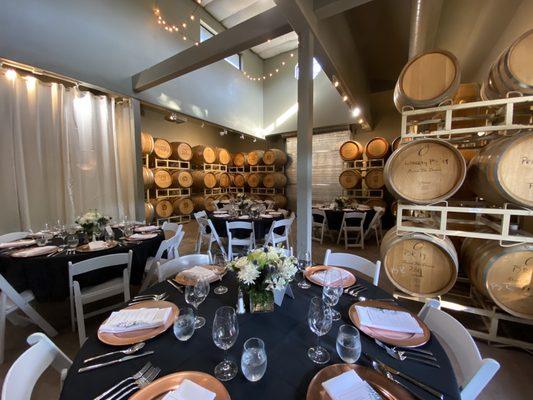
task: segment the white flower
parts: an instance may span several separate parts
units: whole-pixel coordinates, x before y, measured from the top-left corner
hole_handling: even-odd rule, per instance
[[[239,269],[237,276],[238,275],[239,280],[245,284],[250,284],[248,285],[254,284],[256,279],[259,277],[260,273],[255,265],[251,263],[248,263]]]

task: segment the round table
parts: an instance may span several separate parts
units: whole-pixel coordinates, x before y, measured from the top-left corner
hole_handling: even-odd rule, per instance
[[[113,248],[106,250],[68,255],[64,252],[50,257],[43,256],[24,258],[15,258],[5,254],[0,254],[0,272],[17,291],[21,292],[28,289],[32,290],[38,302],[63,300],[69,297],[68,271],[68,261],[77,262],[87,259],[108,254],[123,253],[133,250],[133,255],[130,282],[135,285],[141,284],[147,258],[154,255],[164,237],[162,232],[155,238],[132,243],[124,242]],[[123,266],[117,266],[80,275],[78,280],[81,287],[92,286],[122,275]],[[57,245],[62,244],[62,240],[54,237],[49,244]],[[119,238],[119,232],[115,231],[115,236]]]
[[[342,315],[342,320],[335,322],[329,333],[320,340],[330,353],[331,361],[323,366],[317,365],[308,359],[307,352],[309,347],[316,344],[316,337],[310,330],[307,323],[307,311],[312,297],[321,295],[321,288],[314,286],[305,291],[293,284],[294,300],[286,296],[281,307],[276,306],[274,313],[238,315],[239,335],[236,343],[227,353],[240,366],[243,344],[249,337],[259,337],[265,341],[268,360],[267,371],[261,380],[255,383],[247,381],[241,372],[232,380],[224,383],[233,400],[264,399],[300,400],[305,399],[308,385],[315,374],[325,366],[342,362],[336,353],[335,342],[338,329],[341,324],[349,323],[348,310],[354,299],[344,294],[336,308]],[[228,274],[222,282],[230,289],[225,295],[215,295],[212,290],[199,308],[199,314],[207,318],[206,326],[196,331],[190,340],[182,343],[174,337],[172,327],[156,338],[147,341],[143,351],[154,350],[154,354],[120,364],[82,373],[76,372],[82,365],[82,359],[117,349],[100,342],[94,334],[89,337],[77,354],[66,378],[60,398],[64,400],[77,400],[92,399],[126,377],[133,375],[148,361],[161,368],[160,377],[179,371],[201,371],[212,375],[214,368],[223,358],[223,352],[214,345],[211,335],[212,323],[215,311],[223,305],[235,306],[237,295],[237,283],[232,273]],[[437,339],[433,336],[423,348],[432,351],[442,368],[438,369],[409,361],[397,361],[389,356],[368,337],[361,333],[362,351],[371,357],[379,360],[444,393],[446,399],[459,399],[460,395],[455,377],[447,356]],[[181,307],[186,306],[183,295],[165,281],[150,288],[147,292],[154,293],[166,292],[170,295],[169,300]],[[390,297],[387,293],[360,278],[359,283],[367,286],[366,297],[371,298]],[[434,400],[429,394],[404,382],[414,392],[422,398]],[[358,363],[368,365],[367,356],[362,356]]]
[[[227,233],[226,222],[238,221],[243,222],[253,222],[254,223],[255,237],[257,241],[263,238],[267,235],[269,231],[273,221],[284,219],[283,215],[278,216],[274,216],[271,218],[265,218],[263,217],[242,219],[233,217],[219,217],[215,214],[209,214],[209,218],[210,218],[217,232],[220,237],[227,237]],[[235,237],[241,237],[239,230],[236,231]],[[244,236],[249,236],[249,232],[244,232]]]

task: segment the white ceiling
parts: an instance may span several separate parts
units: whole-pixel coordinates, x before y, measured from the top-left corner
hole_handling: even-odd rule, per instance
[[[203,0],[202,4],[207,11],[227,28],[230,28],[267,10],[276,6],[272,0]],[[297,48],[298,44],[297,34],[294,31],[254,47],[250,49],[264,59],[270,58],[290,50]]]

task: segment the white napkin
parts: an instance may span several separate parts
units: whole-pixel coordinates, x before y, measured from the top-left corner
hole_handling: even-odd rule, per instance
[[[222,218],[229,217],[229,214],[225,213],[223,214],[217,214],[213,216],[217,218]]]
[[[368,389],[366,382],[359,377],[354,370],[350,370],[341,374],[322,383],[323,387],[332,400],[372,400],[372,397]]]
[[[354,211],[354,209],[350,208],[344,208],[343,211],[350,212],[350,211]]]
[[[200,266],[193,266],[195,267],[180,272],[178,275],[180,278],[184,278],[190,280],[196,281],[202,279],[210,280],[216,277],[216,274],[211,270],[207,268]]]
[[[250,219],[250,216],[248,215],[241,215],[243,216],[239,216],[238,219]]]
[[[273,215],[267,214],[260,214],[260,217],[265,218],[273,218]]]
[[[137,233],[132,235],[127,239],[136,240],[142,240],[151,239],[157,237],[157,234],[155,233],[149,233],[141,234]]]
[[[327,270],[320,270],[312,275],[313,279],[314,280],[323,285],[324,285],[331,282],[327,282]],[[343,283],[340,281],[344,281],[350,278],[351,274],[351,273],[342,269],[338,269],[339,272],[340,270],[341,276],[340,280],[333,282],[332,286],[335,286],[340,285]]]
[[[88,245],[90,250],[98,250],[107,248],[107,245],[105,241],[91,241],[93,242],[89,242]]]
[[[35,240],[31,239],[25,239],[27,240],[22,240],[11,242],[0,243],[0,249],[12,248],[16,248],[21,247],[32,245],[36,243]]]
[[[143,226],[135,228],[135,231],[138,232],[150,232],[154,231],[159,230],[159,227],[152,225],[148,225],[150,226]]]
[[[30,249],[17,251],[16,255],[18,257],[30,257],[48,254],[56,250],[58,246],[45,246],[41,247],[35,247]]]
[[[113,312],[106,322],[100,326],[99,332],[118,333],[128,332],[137,330],[153,328],[164,325],[167,321],[172,311],[170,307],[166,308],[152,308],[126,309],[115,312]]]
[[[355,306],[361,325],[364,325],[373,328],[383,329],[397,332],[410,333],[416,333],[420,334],[424,332],[416,320],[410,313],[403,311],[391,310],[368,307]]]
[[[216,393],[212,392],[197,384],[185,378],[177,389],[168,393],[164,396],[162,400],[214,400],[216,396]]]

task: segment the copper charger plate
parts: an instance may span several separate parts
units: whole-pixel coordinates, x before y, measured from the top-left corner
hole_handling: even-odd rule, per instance
[[[334,269],[338,269],[343,273],[347,273],[350,275],[345,279],[343,279],[343,288],[350,287],[356,283],[356,279],[354,275],[348,271],[344,269],[339,267],[331,266],[320,265],[318,266],[311,267],[307,267],[304,273],[306,278],[313,283],[320,286],[323,286],[323,284],[317,280],[313,278],[313,275],[318,272],[323,270]]]
[[[146,236],[144,237],[131,238],[131,236],[126,238],[127,241],[136,242],[153,239],[157,237],[158,236],[160,231],[158,233],[154,232],[150,232],[136,233],[138,235],[142,235]]]
[[[20,258],[30,258],[44,256],[48,255],[56,251],[57,251],[58,247],[50,245],[50,249],[45,252],[41,254],[32,255],[28,256],[23,253],[31,249],[29,248],[31,247],[22,248],[11,253],[10,254],[11,257]],[[39,247],[35,247],[33,248],[37,248]]]
[[[89,244],[79,245],[76,249],[77,252],[85,253],[90,252],[94,252],[107,250],[116,247],[118,244],[118,242],[113,240],[114,241],[105,242],[106,244],[106,248],[90,249]]]
[[[351,306],[349,310],[349,317],[353,324],[364,333],[373,338],[390,345],[404,347],[417,347],[425,344],[430,340],[431,332],[427,326],[417,315],[410,312],[402,307],[387,303],[373,300],[368,300],[356,303]],[[359,319],[357,312],[355,308],[355,306],[371,307],[394,310],[409,312],[416,320],[423,330],[422,334],[396,332],[382,329],[373,328],[361,325]]]
[[[410,400],[414,399],[411,394],[400,386],[383,375],[367,367],[354,364],[336,364],[325,367],[314,376],[309,385],[307,391],[306,400],[331,400],[331,398],[322,386],[322,383],[352,369],[376,391],[380,395],[382,399],[391,400]]]
[[[169,392],[178,388],[183,380],[187,379],[195,383],[216,394],[215,400],[231,400],[229,393],[221,382],[212,376],[203,372],[191,371],[184,371],[172,374],[171,374],[158,379],[134,394],[128,400],[157,400],[161,399]]]
[[[181,285],[187,286],[191,286],[195,285],[196,281],[196,280],[192,279],[188,279],[188,278],[182,275],[179,274],[175,276],[174,280]],[[214,274],[212,278],[208,279],[208,282],[211,283],[216,282],[220,280],[218,275],[217,272],[220,268],[216,265],[202,265],[201,267],[214,271]],[[223,276],[225,275],[225,271],[222,275]]]
[[[153,308],[165,308],[172,307],[172,314],[165,324],[155,328],[145,329],[122,333],[114,333],[100,332],[99,329],[97,334],[100,341],[107,344],[115,346],[131,345],[153,338],[167,330],[174,322],[177,318],[179,313],[179,308],[173,303],[166,301],[145,301],[123,308],[126,309]]]

